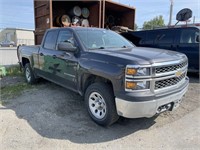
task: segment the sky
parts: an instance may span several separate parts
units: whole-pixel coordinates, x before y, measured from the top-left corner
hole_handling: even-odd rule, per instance
[[[0,30],[1,28],[12,27],[17,28],[34,29],[34,15],[33,4],[33,0],[0,0]],[[148,21],[152,19],[157,16],[162,15],[164,18],[166,26],[167,25],[169,21],[170,0],[112,0],[114,1],[131,6],[136,8],[136,18],[135,23],[141,28],[144,22],[144,21]],[[195,16],[195,21],[196,23],[200,23],[200,0],[174,0],[174,6],[173,13],[172,24],[176,24],[176,15],[178,11],[184,8],[190,8],[193,12],[193,16]],[[193,22],[193,18],[191,18],[191,23]]]

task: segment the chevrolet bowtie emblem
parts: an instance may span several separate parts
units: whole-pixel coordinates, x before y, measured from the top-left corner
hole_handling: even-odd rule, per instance
[[[178,77],[180,77],[182,75],[182,71],[178,71],[174,74]]]

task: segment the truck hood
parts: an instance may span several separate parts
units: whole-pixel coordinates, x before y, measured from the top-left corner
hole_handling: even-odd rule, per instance
[[[165,50],[161,49],[150,48],[140,47],[132,47],[134,48],[113,49],[115,50],[108,49],[96,50],[92,52],[101,54],[106,55],[107,55],[123,59],[124,60],[128,61],[142,65],[147,65],[157,63],[167,62],[174,61],[178,60],[185,59],[186,56],[184,54],[172,51]],[[113,60],[108,60],[111,61]]]

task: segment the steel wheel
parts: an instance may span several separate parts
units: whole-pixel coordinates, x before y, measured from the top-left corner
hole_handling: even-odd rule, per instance
[[[87,88],[87,89],[85,93],[85,104],[87,109],[90,116],[97,124],[105,126],[111,125],[113,123],[118,120],[119,117],[117,113],[115,104],[113,91],[110,85],[109,85],[105,83],[97,82],[92,84]]]
[[[31,67],[29,63],[28,62],[25,66],[24,73],[26,80],[29,84],[33,84],[33,83],[37,82],[37,80],[34,74],[34,72]]]
[[[89,107],[91,112],[96,118],[101,119],[105,117],[106,113],[106,104],[104,99],[100,94],[96,92],[92,92],[89,97]]]
[[[31,73],[29,68],[26,68],[25,73],[27,81],[30,82],[31,80]]]

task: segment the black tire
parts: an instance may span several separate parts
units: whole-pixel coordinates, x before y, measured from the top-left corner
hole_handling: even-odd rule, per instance
[[[37,81],[37,79],[36,79],[33,71],[29,63],[28,62],[25,66],[24,71],[24,73],[27,83],[32,84],[36,83]]]
[[[108,85],[104,83],[92,83],[87,89],[85,95],[85,104],[88,112],[91,118],[98,124],[104,126],[108,126],[112,124],[117,121],[119,117],[116,110],[116,107],[114,99],[114,95],[111,87]],[[100,98],[100,102],[103,98],[104,103],[105,102],[105,106],[103,103],[103,107],[101,107],[102,105],[100,104],[99,106],[99,102],[94,102],[97,101],[92,99],[94,94],[94,97],[96,93],[96,97],[101,97]],[[98,106],[95,105],[97,104]],[[101,115],[102,113],[102,117]],[[96,108],[97,107],[99,108]]]

